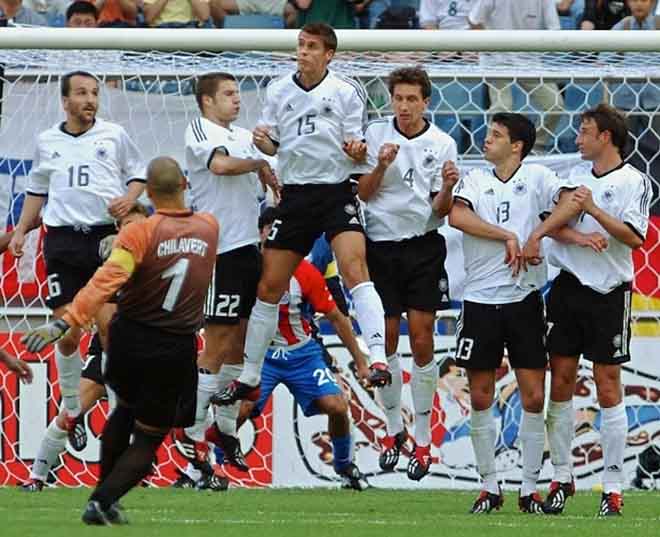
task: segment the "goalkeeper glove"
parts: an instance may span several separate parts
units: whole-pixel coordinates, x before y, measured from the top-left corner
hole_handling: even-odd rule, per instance
[[[105,262],[111,254],[114,241],[117,235],[109,235],[102,239],[99,244],[99,249],[98,251],[100,259]]]
[[[42,325],[24,334],[20,341],[25,345],[29,352],[35,353],[41,351],[49,344],[61,339],[70,327],[63,319],[58,319]]]

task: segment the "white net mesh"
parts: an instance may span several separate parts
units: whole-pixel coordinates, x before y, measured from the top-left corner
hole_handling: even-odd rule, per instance
[[[386,76],[395,67],[421,64],[428,70],[434,87],[429,110],[432,120],[456,139],[464,168],[478,165],[489,113],[501,108],[530,114],[539,125],[538,151],[548,155],[546,163],[560,167],[576,160],[575,136],[581,110],[605,100],[625,110],[631,125],[631,161],[649,174],[655,186],[648,242],[634,254],[636,271],[634,309],[633,361],[625,370],[629,430],[626,470],[632,479],[638,466],[637,455],[644,452],[641,477],[647,485],[655,471],[652,446],[660,434],[660,363],[656,358],[660,349],[660,205],[658,191],[660,183],[660,122],[660,53],[567,53],[339,53],[331,67],[358,79],[368,93],[368,113],[373,118],[390,112]],[[210,71],[229,71],[238,77],[242,94],[240,124],[249,128],[257,122],[266,85],[273,78],[295,68],[291,53],[181,53],[108,51],[2,50],[0,56],[2,94],[0,98],[0,205],[9,231],[19,216],[25,180],[30,168],[36,134],[63,119],[59,97],[59,79],[63,73],[80,68],[95,73],[102,81],[100,115],[123,125],[148,158],[165,153],[183,161],[183,133],[187,123],[199,113],[192,92],[195,75]],[[268,408],[263,417],[241,429],[241,439],[253,471],[249,475],[227,471],[236,482],[246,485],[322,484],[333,477],[324,419],[307,420],[287,406],[278,416]],[[56,415],[59,394],[52,352],[32,359],[36,380],[31,386],[19,385],[14,377],[0,368],[0,484],[24,481],[46,425]],[[426,486],[477,486],[470,444],[465,378],[447,363],[439,380],[433,423],[434,479],[425,480]],[[0,293],[3,330],[0,341],[9,353],[21,356],[20,333],[43,320],[46,288],[39,230],[31,233],[26,255],[18,261],[3,254]],[[376,477],[378,444],[384,433],[382,411],[350,374],[345,358],[343,365],[346,386],[351,389],[358,462],[380,484],[406,486],[400,474]],[[576,473],[584,487],[595,483],[603,466],[598,437],[600,419],[590,369],[582,369],[576,404],[580,418],[573,453]],[[498,402],[501,430],[498,446],[498,466],[512,485],[519,476],[520,460],[518,434],[520,403],[513,373],[504,367],[498,376]],[[102,402],[90,414],[90,445],[82,454],[67,452],[55,475],[65,485],[93,484],[98,468],[98,440],[107,407]],[[172,482],[185,462],[169,443],[159,453],[157,469],[149,481],[158,486]],[[296,444],[288,455],[287,479],[274,475],[273,460],[280,434],[273,440],[274,421],[289,428]],[[437,348],[451,348],[451,333],[448,340],[439,336]],[[412,415],[409,404],[404,412],[408,427]],[[542,478],[548,479],[550,465],[546,463]],[[404,455],[400,469],[408,462]]]

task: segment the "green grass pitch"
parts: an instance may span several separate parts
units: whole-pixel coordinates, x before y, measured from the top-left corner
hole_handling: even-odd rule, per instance
[[[221,493],[168,489],[136,489],[123,500],[131,525],[111,528],[87,527],[80,522],[80,513],[90,491],[83,489],[50,489],[40,493],[25,493],[15,488],[1,488],[0,493],[0,537],[71,537],[106,534],[142,537],[253,537],[321,537],[325,536],[340,537],[375,536],[432,537],[547,537],[573,535],[581,537],[660,537],[660,492],[629,492],[625,494],[624,517],[614,519],[597,519],[595,515],[599,499],[597,493],[577,493],[562,516],[523,515],[517,511],[517,496],[515,492],[507,493],[503,510],[486,515],[468,515],[467,511],[476,495],[472,492],[432,491],[371,490],[360,493],[350,491],[311,489],[246,490],[234,489]]]

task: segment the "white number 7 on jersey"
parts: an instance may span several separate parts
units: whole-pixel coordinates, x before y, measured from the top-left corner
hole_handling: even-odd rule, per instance
[[[176,303],[186,276],[189,264],[189,259],[182,258],[172,266],[163,272],[161,279],[167,279],[172,278],[169,288],[162,305],[162,309],[172,312]]]

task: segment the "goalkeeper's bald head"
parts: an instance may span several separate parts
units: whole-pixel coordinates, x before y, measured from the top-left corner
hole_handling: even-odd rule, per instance
[[[186,179],[177,161],[170,157],[155,157],[149,164],[147,170],[147,192],[156,207],[165,203],[169,205],[173,201],[180,201],[183,206],[183,194],[186,187]]]

